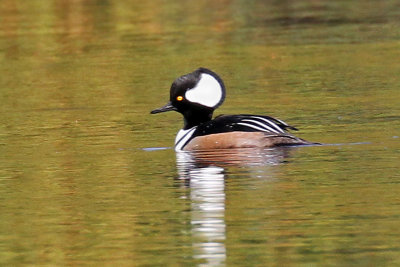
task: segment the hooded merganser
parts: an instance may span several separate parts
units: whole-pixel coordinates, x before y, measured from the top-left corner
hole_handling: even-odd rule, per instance
[[[282,146],[305,145],[315,144],[294,136],[287,132],[286,129],[297,130],[296,128],[291,126],[280,120],[268,116],[243,114],[237,115],[220,115],[213,119],[212,118],[213,111],[222,104],[225,98],[225,87],[223,81],[217,74],[210,70],[205,68],[199,68],[193,72],[182,76],[176,79],[172,84],[170,91],[170,100],[166,105],[150,112],[154,114],[169,111],[176,111],[182,114],[184,118],[184,127],[178,133],[175,140],[175,151],[188,150],[200,150],[234,148],[265,147]]]

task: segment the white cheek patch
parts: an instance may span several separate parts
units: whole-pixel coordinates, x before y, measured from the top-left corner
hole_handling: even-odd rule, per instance
[[[202,73],[200,80],[195,87],[187,91],[184,97],[191,102],[197,103],[209,107],[215,107],[219,103],[221,99],[223,94],[221,86],[217,80],[212,76],[208,74]]]

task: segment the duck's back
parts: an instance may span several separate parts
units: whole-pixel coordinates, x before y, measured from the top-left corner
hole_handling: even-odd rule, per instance
[[[286,131],[287,129],[298,130],[291,126],[280,120],[266,116],[242,114],[240,115],[222,115],[217,117],[213,120],[198,125],[186,143],[182,147],[183,150],[205,150],[212,149],[241,148],[256,147],[260,148],[265,147],[296,145],[306,145],[313,144],[300,138],[294,136]]]

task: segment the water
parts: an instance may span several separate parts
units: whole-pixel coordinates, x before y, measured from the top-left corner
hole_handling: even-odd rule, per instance
[[[399,101],[399,4],[395,1],[313,1],[238,1],[170,2],[160,1],[26,1],[22,3],[5,0],[0,5],[0,119],[0,265],[9,266],[37,265],[44,266],[83,265],[163,266],[282,266],[394,266],[400,264],[399,189],[398,159],[400,154]],[[216,114],[253,113],[277,117],[299,128],[298,137],[327,144],[320,146],[255,150],[250,149],[195,153],[175,153],[172,148],[175,134],[182,125],[181,115],[172,113],[150,115],[149,111],[166,103],[173,79],[200,66],[207,67],[222,75],[227,87],[227,98]]]

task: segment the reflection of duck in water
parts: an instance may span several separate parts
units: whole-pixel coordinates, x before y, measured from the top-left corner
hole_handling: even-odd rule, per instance
[[[194,258],[201,259],[208,266],[220,266],[225,262],[226,256],[225,240],[226,236],[225,209],[225,176],[223,168],[215,166],[201,164],[201,167],[197,164],[195,158],[193,158],[190,152],[177,152],[177,166],[179,174],[179,179],[183,180],[185,184],[190,187],[190,203],[191,201],[190,216],[191,231],[193,243]]]
[[[296,137],[286,131],[287,129],[298,130],[280,120],[271,117],[258,115],[221,115],[212,120],[213,111],[222,104],[225,98],[225,87],[223,81],[216,73],[204,68],[200,68],[195,71],[177,78],[173,83],[170,90],[170,102],[164,106],[151,112],[152,114],[174,110],[184,115],[184,127],[178,132],[175,142],[175,150],[201,150],[235,148],[286,146],[315,144]]]
[[[187,154],[186,159],[190,157],[192,162],[195,162],[198,167],[211,165],[223,167],[228,166],[236,166],[240,167],[251,166],[258,166],[277,165],[285,162],[286,158],[290,157],[290,153],[293,147],[279,147],[277,148],[252,148],[230,149],[222,149],[206,151],[198,151],[178,152],[177,157],[182,157],[182,154]]]
[[[254,148],[246,149],[223,149],[212,151],[181,151],[176,153],[178,174],[184,185],[190,188],[190,214],[191,236],[192,234],[194,258],[204,261],[204,266],[218,266],[223,265],[226,259],[226,224],[225,220],[226,200],[226,180],[229,175],[229,166],[247,166],[246,171],[249,175],[258,177],[260,169],[251,167],[255,165],[260,166],[270,167],[284,162],[290,151],[288,147],[284,147],[273,149],[258,149]],[[268,167],[268,176],[273,178],[273,171]]]

